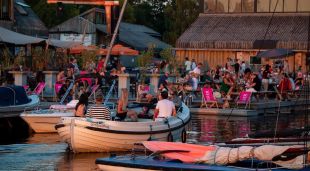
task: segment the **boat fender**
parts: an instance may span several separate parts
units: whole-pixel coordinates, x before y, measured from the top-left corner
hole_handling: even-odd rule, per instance
[[[152,125],[148,125],[150,126],[150,137],[146,140],[148,141],[152,141]]]
[[[171,132],[170,131],[167,137],[167,141],[169,142],[173,142],[173,136]]]
[[[182,143],[185,143],[187,139],[187,136],[186,131],[184,128],[181,133],[181,139]]]

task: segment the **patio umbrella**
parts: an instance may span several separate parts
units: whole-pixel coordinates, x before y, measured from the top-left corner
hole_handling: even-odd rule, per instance
[[[256,57],[261,58],[279,58],[286,57],[290,56],[294,54],[294,51],[293,51],[289,49],[277,48],[278,49],[273,49],[265,51],[258,53]]]
[[[84,50],[89,51],[96,51],[98,48],[97,47],[92,45],[88,46],[80,45],[76,45],[78,46],[75,46],[71,48],[70,49],[70,54],[79,54],[83,52]]]
[[[111,55],[116,55],[114,56],[121,55],[131,56],[135,56],[139,55],[139,52],[135,50],[128,47],[123,46],[123,45],[118,44],[114,46],[113,47],[111,53]],[[108,51],[108,49],[99,49],[99,54],[102,55],[106,55]]]

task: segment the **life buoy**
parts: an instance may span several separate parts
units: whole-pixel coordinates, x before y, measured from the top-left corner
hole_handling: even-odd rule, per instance
[[[187,136],[186,131],[187,130],[183,129],[181,135],[181,139],[182,143],[185,143],[187,139]]]
[[[173,136],[171,132],[170,132],[167,137],[167,141],[169,142],[173,142]]]

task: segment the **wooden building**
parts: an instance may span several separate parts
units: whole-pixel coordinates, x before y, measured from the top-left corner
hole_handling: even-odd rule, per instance
[[[203,11],[192,25],[181,35],[177,41],[175,50],[177,59],[183,62],[185,58],[194,59],[198,62],[202,62],[212,68],[218,65],[224,65],[227,61],[228,57],[245,61],[250,64],[253,63],[251,57],[255,56],[258,52],[269,49],[280,48],[292,49],[296,52],[294,56],[288,58],[291,72],[300,65],[305,71],[306,67],[306,54],[309,47],[309,33],[310,11],[310,1],[306,0],[277,0],[264,0],[205,0],[201,3]],[[262,59],[261,64],[273,63],[273,60]]]
[[[48,30],[44,24],[34,12],[29,5],[28,5],[23,1],[25,0],[0,0],[0,26],[13,31],[31,36],[44,38],[48,37]]]
[[[105,13],[104,9],[97,8],[93,8],[60,24],[54,27],[49,30],[50,34],[50,38],[52,38],[64,41],[83,41],[84,45],[94,45],[105,46],[109,45],[111,35],[108,34],[106,24]],[[142,25],[139,25],[122,22],[120,26],[118,39],[118,43],[125,45],[137,50],[141,51],[147,49],[149,44],[153,44],[160,50],[164,49],[171,46],[160,40],[161,36],[159,33],[149,28]]]

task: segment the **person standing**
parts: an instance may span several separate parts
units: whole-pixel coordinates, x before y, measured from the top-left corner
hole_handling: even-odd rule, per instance
[[[270,66],[268,63],[265,67],[265,68],[262,75],[262,82],[264,89],[264,91],[268,91],[269,83],[270,74],[271,74],[270,70]]]
[[[190,60],[189,61],[188,57],[185,58],[185,64],[184,62],[186,73],[187,75],[191,70],[191,64],[192,64]]]
[[[167,118],[172,116],[176,116],[176,111],[174,103],[172,101],[168,100],[168,92],[166,91],[162,91],[159,96],[159,100],[156,106],[154,113],[154,118],[152,118],[156,121],[162,121]]]
[[[191,62],[191,70],[193,70],[197,67],[195,59],[193,58]]]

